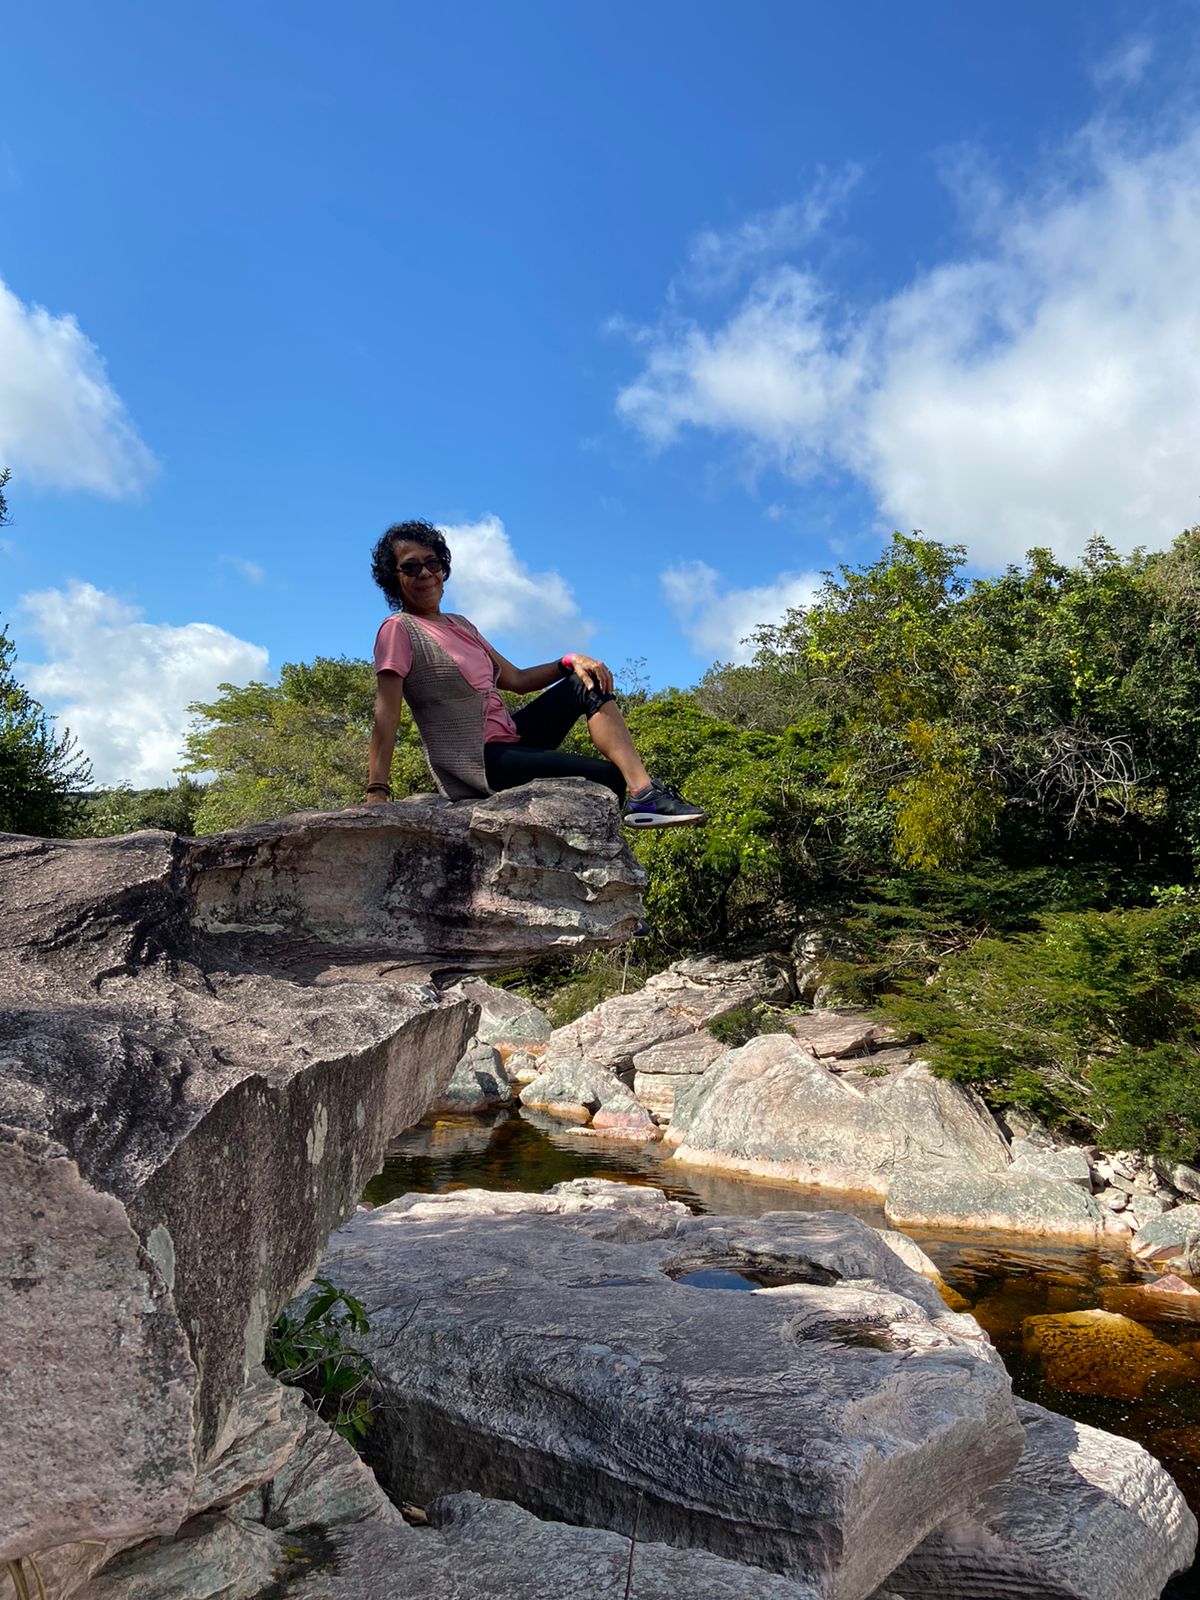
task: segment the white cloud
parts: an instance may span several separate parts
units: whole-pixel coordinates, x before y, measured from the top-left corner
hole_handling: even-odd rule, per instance
[[[27,306],[0,281],[0,459],[34,481],[59,489],[81,489],[116,499],[133,494],[146,484],[157,468],[154,458],[139,436],[107,376],[102,358],[71,315],[54,316],[40,306]]]
[[[692,239],[681,284],[702,291],[714,291],[728,286],[749,270],[808,246],[821,234],[834,214],[841,210],[861,178],[862,170],[858,164],[848,163],[832,172],[821,169],[806,198],[756,214],[729,230],[704,229]]]
[[[1200,516],[1200,157],[1200,129],[1154,149],[1124,149],[1115,134],[1093,127],[1062,152],[1058,171],[1034,195],[1000,204],[992,183],[979,186],[973,250],[930,267],[902,290],[863,309],[841,304],[812,273],[785,265],[760,275],[730,314],[708,327],[670,315],[646,340],[643,370],[618,396],[617,411],[660,448],[692,429],[731,436],[747,447],[755,464],[770,463],[800,482],[818,471],[850,472],[869,486],[885,523],[967,543],[980,563],[999,566],[1039,543],[1073,555],[1096,529],[1123,547],[1161,543]],[[958,183],[960,199],[969,204],[972,186]]]
[[[212,699],[220,681],[243,683],[266,676],[268,651],[207,623],[191,623],[181,626],[144,622],[140,610],[89,584],[73,581],[67,587],[26,594],[18,606],[25,620],[21,637],[36,636],[47,659],[42,663],[21,661],[20,674],[27,687],[78,739],[93,764],[95,782],[106,785],[127,781],[135,787],[173,784],[188,720],[186,708],[191,701]]]
[[[690,561],[665,570],[661,576],[662,591],[695,653],[707,659],[743,663],[750,660],[754,647],[749,638],[757,627],[780,621],[788,610],[809,604],[823,581],[820,573],[782,573],[770,584],[758,587],[722,588],[718,573],[704,562]]]
[[[1092,71],[1092,81],[1098,89],[1122,89],[1134,86],[1142,80],[1153,58],[1154,50],[1152,42],[1147,37],[1135,35],[1125,40],[1095,65]]]
[[[532,644],[562,652],[587,639],[593,627],[583,620],[569,585],[557,572],[533,573],[515,554],[501,519],[488,515],[477,522],[442,527],[452,553],[451,595],[453,608],[468,616],[486,636],[505,635],[516,644]]]
[[[265,569],[258,563],[250,559],[228,555],[222,555],[220,559],[221,564],[229,568],[236,573],[248,583],[257,586],[264,584],[267,575]]]

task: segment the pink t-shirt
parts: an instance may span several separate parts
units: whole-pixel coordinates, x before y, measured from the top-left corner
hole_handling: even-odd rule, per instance
[[[470,626],[465,626],[442,613],[432,617],[416,616],[410,618],[451,656],[470,685],[482,693],[484,715],[483,742],[518,742],[520,735],[494,684],[494,664],[478,633]],[[410,638],[399,615],[391,615],[380,625],[375,642],[374,657],[376,671],[394,671],[404,680],[412,666],[412,648]]]

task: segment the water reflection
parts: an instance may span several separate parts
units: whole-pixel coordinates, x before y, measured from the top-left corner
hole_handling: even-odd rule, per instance
[[[945,1281],[989,1333],[1003,1357],[1017,1394],[1059,1413],[1141,1442],[1172,1472],[1194,1509],[1200,1509],[1200,1382],[1155,1383],[1152,1375],[1139,1398],[1118,1398],[1110,1393],[1077,1393],[1052,1384],[1027,1320],[1101,1308],[1132,1320],[1170,1350],[1164,1367],[1177,1366],[1180,1357],[1200,1361],[1200,1298],[1146,1296],[1143,1286],[1160,1274],[1135,1264],[1124,1250],[1078,1247],[1054,1241],[1016,1241],[1012,1235],[905,1229],[936,1263]],[[463,1117],[422,1124],[394,1142],[381,1172],[366,1188],[363,1201],[377,1205],[409,1192],[439,1192],[462,1187],[540,1192],[571,1178],[594,1177],[658,1187],[696,1212],[755,1216],[778,1210],[849,1212],[875,1227],[887,1227],[880,1204],[870,1197],[664,1163],[660,1145],[629,1146],[603,1141],[532,1113],[501,1112],[490,1118]],[[1200,1600],[1200,1572],[1194,1571],[1170,1585],[1162,1600]]]

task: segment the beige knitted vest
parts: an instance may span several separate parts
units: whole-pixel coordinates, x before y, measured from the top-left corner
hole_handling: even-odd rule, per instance
[[[483,758],[483,695],[469,684],[455,660],[410,617],[402,613],[398,614],[412,644],[412,665],[404,684],[404,696],[411,709],[438,792],[453,800],[486,797],[489,793]],[[454,614],[444,614],[474,633],[473,626],[464,618]]]

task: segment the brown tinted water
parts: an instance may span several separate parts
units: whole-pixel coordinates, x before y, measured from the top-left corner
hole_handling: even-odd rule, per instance
[[[1134,1263],[1126,1251],[1020,1239],[1010,1234],[906,1229],[935,1262],[959,1309],[969,1309],[989,1333],[1005,1361],[1016,1393],[1064,1415],[1139,1441],[1164,1463],[1179,1483],[1194,1510],[1200,1511],[1200,1296],[1195,1314],[1184,1297],[1158,1302],[1138,1289],[1159,1275]],[[663,1161],[659,1145],[625,1146],[569,1130],[545,1117],[505,1114],[426,1122],[393,1143],[383,1170],[365,1189],[363,1200],[376,1205],[409,1192],[440,1192],[463,1187],[538,1192],[575,1177],[597,1177],[657,1187],[698,1213],[755,1215],[778,1210],[847,1210],[873,1226],[887,1227],[880,1204],[862,1195],[761,1180]],[[1100,1341],[1100,1359],[1065,1363],[1032,1347],[1025,1319],[1097,1308],[1131,1318],[1146,1334],[1133,1352]],[[1166,1589],[1162,1600],[1200,1600],[1200,1565]]]

